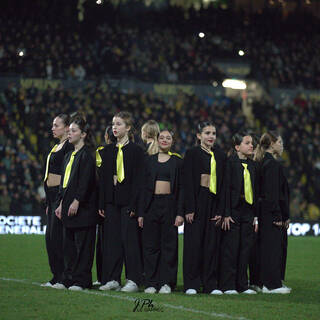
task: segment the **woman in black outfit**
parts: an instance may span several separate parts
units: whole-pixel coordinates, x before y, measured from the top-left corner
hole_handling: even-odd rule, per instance
[[[275,132],[267,132],[262,135],[255,157],[260,164],[260,195],[261,199],[260,208],[260,249],[261,259],[260,268],[261,280],[263,287],[262,292],[267,293],[278,293],[283,294],[290,293],[290,289],[286,287],[282,286],[283,268],[284,255],[283,254],[284,243],[283,238],[283,225],[288,225],[288,221],[289,217],[288,210],[289,205],[288,200],[288,195],[285,195],[287,183],[282,173],[282,167],[279,161],[275,160],[283,153],[283,144],[281,136]]]
[[[131,114],[127,112],[120,112],[113,117],[112,127],[113,133],[117,140],[117,145],[112,144],[109,148],[104,148],[105,152],[101,154],[102,162],[100,170],[99,197],[99,214],[105,218],[104,223],[103,260],[102,281],[103,285],[98,289],[103,290],[119,290],[121,281],[121,275],[123,264],[125,264],[127,281],[125,286],[120,291],[126,292],[136,292],[142,281],[142,275],[143,271],[141,239],[139,235],[139,229],[138,220],[139,214],[138,210],[139,198],[141,190],[141,181],[143,173],[144,152],[141,147],[129,140],[132,138],[133,123]]]
[[[227,162],[225,179],[226,183],[226,206],[223,219],[222,229],[226,231],[222,234],[221,253],[220,288],[225,294],[236,294],[239,292],[247,294],[256,294],[256,291],[248,288],[248,276],[247,271],[251,252],[254,241],[254,232],[258,232],[258,222],[256,206],[257,200],[257,174],[255,162],[249,158],[253,153],[253,139],[248,133],[236,133],[232,138],[233,147]]]
[[[62,237],[63,229],[61,221],[56,216],[54,212],[58,205],[57,201],[63,166],[63,161],[65,154],[74,149],[73,145],[67,141],[67,136],[69,128],[69,116],[65,114],[61,114],[54,118],[52,128],[52,133],[54,138],[60,140],[53,148],[47,157],[44,181],[44,187],[46,195],[46,206],[47,224],[45,237],[46,241],[46,245],[50,267],[53,277],[49,282],[43,284],[41,286],[50,287],[56,283],[62,282],[64,266],[62,244]]]
[[[91,288],[92,284],[92,274],[91,272],[93,263],[97,220],[98,216],[97,209],[96,174],[96,163],[92,152],[89,146],[90,138],[90,127],[83,118],[79,116],[75,116],[71,123],[68,136],[69,142],[73,144],[75,150],[67,154],[64,161],[64,173],[61,180],[59,196],[60,198],[60,205],[55,211],[58,218],[60,218],[63,224],[64,237],[63,242],[65,266],[63,284],[57,284],[53,287],[60,289],[68,288],[75,291]]]
[[[181,175],[182,160],[180,155],[169,152],[173,142],[173,134],[167,130],[162,130],[158,136],[159,153],[146,158],[142,197],[143,215],[143,224],[140,219],[140,225],[143,229],[144,266],[146,285],[145,293],[155,293],[158,289],[160,293],[168,294],[175,287],[177,279],[178,261],[178,227],[183,224],[183,199]]]
[[[185,195],[185,210],[184,241],[183,273],[184,279],[185,294],[197,294],[202,285],[204,293],[219,294],[223,294],[218,288],[218,268],[220,244],[220,237],[221,231],[220,224],[225,205],[225,187],[223,182],[226,159],[226,155],[218,147],[214,146],[216,138],[216,129],[214,125],[208,122],[199,123],[197,137],[200,142],[198,146],[192,148],[187,151],[184,159],[183,180],[183,187]]]

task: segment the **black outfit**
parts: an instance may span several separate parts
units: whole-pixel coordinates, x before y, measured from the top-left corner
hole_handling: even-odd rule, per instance
[[[101,283],[102,279],[102,272],[103,252],[103,223],[104,219],[100,216],[99,215],[98,223],[96,229],[96,265],[97,281]],[[97,174],[98,178],[100,178],[100,174],[101,162],[97,160],[97,156],[96,158]],[[101,160],[101,154],[106,146],[105,145],[101,147],[99,147],[96,151],[96,156],[98,151]]]
[[[174,226],[175,220],[177,215],[183,217],[183,196],[181,176],[182,160],[176,156],[171,156],[169,160],[163,163],[158,161],[158,153],[146,158],[142,197],[143,215],[144,219],[143,234],[144,264],[146,287],[154,287],[158,289],[165,284],[169,285],[172,289],[176,286],[178,265],[178,228]],[[166,181],[170,182],[170,186],[171,194],[155,195],[154,193],[156,181]]]
[[[64,253],[65,267],[63,284],[68,287],[74,285],[89,289],[92,285],[92,275],[91,271],[94,257],[96,226],[98,220],[97,209],[97,202],[95,160],[87,146],[83,146],[75,155],[70,174],[68,185],[63,189],[63,184],[64,174],[61,182],[59,195],[62,202],[62,221],[64,228]],[[79,201],[79,207],[75,216],[68,216],[68,209],[75,198]],[[69,161],[72,153],[69,151],[64,160],[64,172]]]
[[[273,224],[273,222],[280,222],[285,220],[288,216],[288,209],[289,205],[288,194],[286,200],[284,194],[286,181],[283,177],[281,164],[269,153],[267,151],[261,163],[261,170],[260,181],[261,193],[260,234],[261,238],[260,249],[261,254],[260,263],[261,283],[270,290],[282,287],[281,281],[283,274],[282,263],[283,265],[283,229]]]
[[[57,218],[55,214],[55,210],[58,206],[57,199],[59,191],[59,186],[49,187],[47,185],[47,180],[44,183],[44,188],[46,195],[46,207],[48,208],[47,215],[47,224],[45,236],[46,241],[46,245],[49,263],[51,271],[53,275],[52,281],[50,279],[51,285],[62,281],[64,268],[62,238],[63,240],[63,227],[61,221]],[[73,145],[66,141],[63,146],[59,151],[53,152],[51,153],[48,170],[48,174],[50,173],[60,175],[62,175],[63,161],[65,154],[74,149]]]
[[[248,279],[247,270],[254,240],[254,231],[253,220],[256,215],[257,189],[257,176],[255,163],[251,160],[241,160],[236,154],[229,157],[226,167],[226,174],[225,178],[226,184],[226,205],[224,217],[231,217],[235,223],[230,222],[230,230],[223,232],[221,247],[221,251],[220,288],[222,291],[235,290],[242,292],[248,289]],[[250,174],[253,196],[253,204],[246,203],[244,189],[244,168],[242,163],[247,164],[247,168]]]
[[[195,212],[193,224],[185,222],[184,229],[184,249],[183,266],[184,286],[185,290],[190,289],[194,289],[198,291],[203,284],[203,291],[208,293],[218,288],[218,270],[220,239],[220,227],[216,227],[216,221],[209,220],[215,216],[223,214],[225,205],[225,194],[224,173],[226,161],[226,155],[217,146],[213,150],[216,162],[217,191],[216,195],[210,192],[208,188],[200,186],[201,174],[210,174],[210,167],[211,155],[198,146],[188,150],[185,155],[183,173],[183,178],[185,214]]]
[[[142,169],[144,160],[144,152],[137,144],[130,142],[122,147],[123,155],[125,178],[121,183],[117,182],[116,186],[113,185],[113,176],[116,175],[116,161],[118,149],[114,144],[108,146],[101,151],[102,164],[100,169],[99,190],[99,208],[105,211],[105,217],[103,227],[103,259],[102,282],[104,284],[113,280],[121,282],[121,275],[123,263],[125,263],[126,273],[126,278],[133,281],[138,285],[142,282],[143,265],[142,260],[141,238],[137,218],[141,215],[139,212],[139,197],[141,190]],[[130,212],[135,212],[135,216],[130,218]]]
[[[290,219],[290,191],[289,186],[284,170],[283,166],[281,166],[280,175],[280,206],[282,217],[282,221],[284,222]],[[286,267],[287,253],[288,239],[287,230],[284,226],[281,230],[282,234],[282,249],[281,272],[281,280],[285,280],[285,273]]]

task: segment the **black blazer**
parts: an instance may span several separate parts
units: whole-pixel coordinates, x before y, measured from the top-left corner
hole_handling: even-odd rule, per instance
[[[100,156],[102,161],[101,166],[97,170],[98,176],[99,202],[98,206],[100,210],[104,210],[107,203],[108,204],[113,203],[114,195],[113,181],[114,169],[114,163],[115,159],[114,156],[115,144],[109,144],[99,151]]]
[[[199,193],[200,187],[201,174],[200,169],[199,163],[201,156],[201,152],[204,152],[199,145],[188,150],[187,151],[184,159],[183,174],[184,203],[185,205],[185,214],[191,213],[196,211],[197,198]],[[217,200],[216,205],[213,209],[212,216],[219,215],[223,215],[225,208],[225,189],[224,174],[227,159],[226,155],[219,147],[215,147],[213,151],[215,156],[216,164],[217,186]]]
[[[284,168],[281,164],[280,171],[280,199],[279,201],[282,218],[283,221],[289,220],[290,216],[290,191],[288,182],[284,172]]]
[[[145,156],[144,176],[143,183],[143,187],[141,196],[142,204],[141,206],[142,208],[140,215],[145,216],[149,208],[153,198],[155,188],[156,176],[156,167],[158,160],[158,153],[150,156]],[[170,161],[171,161],[170,172],[170,184],[171,192],[174,196],[175,202],[175,207],[173,212],[177,215],[184,216],[183,207],[183,196],[182,173],[182,168],[183,160],[176,156],[172,155]]]
[[[266,153],[260,164],[260,182],[261,204],[261,214],[270,216],[273,221],[283,221],[282,214],[280,205],[281,191],[281,180],[282,170],[280,162],[275,159],[268,151]]]
[[[137,217],[139,215],[138,211],[139,205],[139,197],[141,190],[141,183],[143,176],[144,153],[141,147],[133,142],[129,142],[124,148],[123,146],[125,174],[125,178],[121,185],[115,187],[113,184],[113,176],[116,171],[116,161],[118,149],[115,144],[111,144],[105,147],[100,153],[102,160],[102,164],[99,170],[100,176],[99,181],[99,209],[105,209],[107,203],[123,206],[128,206],[128,211],[134,211]]]
[[[233,209],[237,207],[239,203],[241,195],[241,192],[243,192],[244,186],[243,174],[244,168],[239,158],[236,154],[230,156],[227,161],[225,173],[226,193],[226,205],[225,209],[224,216],[229,216],[233,217]],[[258,186],[257,179],[257,170],[256,165],[253,160],[247,159],[248,166],[248,170],[250,173],[251,182],[253,191],[253,208],[256,217],[257,213],[256,207],[258,194],[257,187]]]
[[[98,219],[97,206],[96,177],[96,171],[95,169],[96,165],[95,160],[90,150],[87,146],[83,146],[75,155],[67,187],[63,188],[64,173],[71,156],[72,152],[69,152],[65,157],[63,167],[63,174],[61,180],[59,196],[62,201],[62,222],[66,227],[75,228],[92,226],[96,225]],[[79,208],[77,214],[71,217],[68,216],[68,209],[75,198],[79,201]]]

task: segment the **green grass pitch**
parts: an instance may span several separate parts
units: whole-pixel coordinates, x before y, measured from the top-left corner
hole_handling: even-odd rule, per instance
[[[307,237],[303,238],[289,238],[289,247],[286,284],[293,289],[290,295],[273,295],[259,294],[252,296],[243,295],[231,296],[212,296],[201,294],[194,296],[185,296],[182,291],[181,252],[177,291],[170,295],[149,295],[142,293],[125,294],[120,292],[100,292],[96,289],[82,292],[73,292],[40,287],[39,284],[45,282],[50,278],[45,247],[44,236],[31,235],[0,235],[0,320],[15,319],[46,319],[50,320],[69,319],[122,319],[211,319],[240,319],[244,320],[285,319],[300,319],[305,320],[320,319],[320,238]],[[154,307],[152,311],[145,306],[142,311],[133,312],[136,298],[145,299],[150,298]],[[180,249],[182,244],[182,236],[180,236]],[[93,280],[96,279],[94,270]]]

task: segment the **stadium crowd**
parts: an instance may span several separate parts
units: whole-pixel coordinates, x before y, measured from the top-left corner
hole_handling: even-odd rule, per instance
[[[0,40],[0,65],[1,75],[21,75],[28,77],[75,79],[95,79],[107,76],[126,76],[148,81],[165,82],[185,82],[208,83],[223,80],[224,70],[219,69],[216,62],[223,61],[245,62],[251,64],[251,77],[258,78],[270,87],[298,87],[313,89],[320,87],[320,65],[318,57],[320,52],[319,37],[317,30],[318,21],[310,16],[290,16],[285,19],[273,12],[247,16],[232,12],[212,9],[203,10],[199,12],[191,11],[187,18],[178,9],[172,9],[162,12],[144,14],[143,19],[137,17],[132,23],[129,19],[113,18],[114,10],[100,10],[106,14],[105,18],[87,19],[80,23],[77,19],[57,20],[54,24],[47,20],[45,14],[34,17],[28,15],[28,19],[0,19],[0,26],[3,31]],[[97,12],[88,8],[86,12],[87,17]],[[243,58],[238,55],[239,49],[244,51]],[[198,37],[201,31],[204,38]]]

